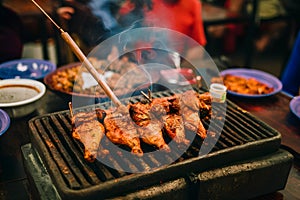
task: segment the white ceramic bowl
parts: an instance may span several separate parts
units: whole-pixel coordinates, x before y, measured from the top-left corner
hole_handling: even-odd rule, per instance
[[[7,112],[8,115],[12,118],[16,118],[23,117],[33,112],[37,108],[38,100],[46,93],[46,88],[44,84],[38,81],[30,79],[8,79],[4,80],[0,80],[0,108]]]

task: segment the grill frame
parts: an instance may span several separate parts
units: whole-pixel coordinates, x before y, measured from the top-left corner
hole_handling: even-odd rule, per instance
[[[103,182],[99,182],[99,173],[92,170],[102,168],[92,168],[100,163],[92,164],[88,163],[83,159],[82,152],[74,147],[79,145],[73,140],[66,138],[60,134],[68,134],[67,130],[71,131],[71,127],[69,111],[62,111],[35,117],[29,121],[30,136],[33,147],[37,150],[59,193],[65,199],[79,199],[83,197],[92,199],[100,197],[103,198],[109,198],[142,189],[165,182],[188,176],[193,173],[199,173],[208,170],[221,167],[238,161],[253,158],[277,151],[280,147],[281,139],[280,133],[254,116],[240,108],[233,103],[227,100],[227,104],[230,112],[234,111],[248,119],[268,131],[270,131],[270,135],[265,138],[248,142],[244,144],[238,145],[215,151],[203,157],[193,157],[155,170],[148,173],[130,174],[119,172],[111,179]],[[154,97],[168,96],[177,93],[183,92],[183,89],[178,91],[153,93]],[[66,183],[74,177],[71,177],[74,173],[77,180],[83,187],[74,183]],[[66,152],[72,154],[64,158],[62,163],[56,159]],[[78,172],[84,174],[89,174],[89,181],[83,180],[87,178],[77,177]],[[73,163],[77,166],[85,166],[86,169],[72,168]],[[90,106],[79,108],[82,110],[89,109]],[[59,148],[51,149],[56,145],[60,145]],[[102,166],[104,171],[109,169]],[[143,97],[134,97],[135,100]],[[66,173],[62,174],[63,168]],[[99,104],[102,107],[105,103]],[[65,138],[66,141],[60,141]],[[48,137],[49,142],[46,142]],[[55,127],[53,125],[60,125]]]

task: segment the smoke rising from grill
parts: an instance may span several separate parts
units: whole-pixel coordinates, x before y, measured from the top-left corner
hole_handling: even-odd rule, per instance
[[[174,79],[162,77],[162,72],[183,68],[192,70],[192,75],[201,76],[203,91],[208,90],[212,77],[219,76],[219,70],[209,55],[202,46],[192,39],[181,33],[167,29],[154,27],[146,27],[127,30],[114,36],[102,42],[89,53],[88,58],[108,61],[106,65],[102,67],[101,71],[105,73],[114,70],[117,62],[124,58],[133,63],[139,68],[126,71],[123,75],[117,79],[111,87],[115,94],[118,94],[118,88],[129,82],[133,89],[118,97],[121,99],[130,97],[134,98],[137,95],[141,95],[141,91],[146,91],[150,89],[153,92],[161,90],[173,91],[183,87],[187,90],[193,90],[195,83],[192,79],[176,71],[173,78]],[[127,151],[112,143],[108,143],[108,149],[111,153],[113,160],[110,158],[97,157],[98,161],[114,169],[131,173],[139,173],[152,171],[156,169],[173,163],[183,155],[191,145],[197,135],[193,134],[188,134],[187,138],[190,143],[181,148],[172,140],[167,143],[172,152],[168,152],[158,149],[145,153],[140,163],[138,157]],[[205,156],[213,149],[221,133],[225,118],[227,104],[223,104],[212,104],[213,117],[209,123],[205,124],[208,135],[203,141],[199,152],[199,156]],[[84,105],[91,105],[96,107],[97,104],[107,100],[96,98],[91,100],[83,99],[77,96],[72,96],[72,103],[75,108]],[[147,162],[150,157],[161,158],[167,157],[170,159],[159,159],[159,164],[150,165],[144,168],[141,163]],[[191,57],[183,52],[186,49],[192,50],[196,48],[197,56]],[[131,167],[127,164],[129,160],[139,163],[138,167]],[[74,87],[80,84],[79,81],[74,83]],[[178,67],[178,57],[182,65]],[[112,102],[110,107],[114,107]],[[115,166],[115,162],[120,163]],[[141,81],[137,81],[140,77]],[[216,105],[219,108],[215,109]]]

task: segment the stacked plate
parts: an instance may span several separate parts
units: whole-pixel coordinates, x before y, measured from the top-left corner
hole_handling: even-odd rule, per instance
[[[14,60],[3,63],[0,66],[0,79],[24,78],[31,79],[41,79],[49,73],[55,70],[57,66],[53,63],[49,61],[36,59],[20,59],[18,60]]]
[[[4,110],[0,109],[0,136],[6,132],[10,125],[10,119],[8,115]]]
[[[290,102],[290,108],[293,114],[294,113],[300,120],[300,96],[297,96],[293,98]]]

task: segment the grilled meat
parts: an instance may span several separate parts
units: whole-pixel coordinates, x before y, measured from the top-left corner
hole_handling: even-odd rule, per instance
[[[182,94],[177,94],[169,97],[157,98],[147,102],[139,102],[131,104],[127,106],[120,106],[115,109],[105,110],[97,109],[92,112],[79,112],[72,116],[72,121],[73,129],[72,136],[83,143],[85,149],[84,156],[86,160],[93,161],[99,155],[105,155],[109,152],[104,149],[100,143],[105,134],[111,142],[115,144],[124,145],[130,148],[132,153],[140,156],[144,154],[141,148],[141,141],[162,150],[169,152],[171,148],[165,143],[164,133],[178,144],[188,145],[190,141],[186,139],[186,130],[196,133],[203,139],[206,137],[206,130],[203,125],[201,120],[206,120],[211,118],[211,97],[209,93],[199,94],[193,91],[188,91]]]
[[[140,126],[143,126],[143,123],[148,124],[151,117],[150,118],[150,113],[151,105],[147,103],[137,102],[138,103],[131,104],[129,108],[129,110],[131,117],[136,124]]]
[[[245,78],[245,77],[228,74],[223,77],[223,79],[224,83],[228,90],[238,93],[243,94],[266,94],[270,93],[275,90],[274,89],[273,87],[270,87],[266,84],[257,80],[258,79],[252,78]]]
[[[171,98],[157,98],[152,100],[150,104],[150,112],[158,118],[159,118],[167,113],[171,112],[170,111],[171,101],[170,103]]]
[[[164,111],[163,107],[154,107],[153,111],[152,109],[152,104],[146,103],[136,102],[138,103],[132,104],[130,106],[130,111],[132,119],[133,119],[137,126],[138,132],[140,136],[143,141],[144,142],[148,144],[167,151],[168,151],[169,153],[170,149],[164,140],[162,130],[163,128],[163,124],[157,119],[157,113],[160,113]]]
[[[206,105],[206,102],[211,102],[211,97],[207,94],[201,96],[197,93],[195,91],[189,90],[180,96],[181,110],[181,114],[183,118],[185,128],[195,133],[201,137],[202,139],[206,138],[207,131],[206,130],[201,120],[201,112],[211,114],[211,107]],[[210,115],[206,117],[210,118]]]
[[[211,118],[212,114],[212,106],[211,108],[212,100],[212,95],[211,97],[210,93],[206,92],[207,93],[199,94],[198,93],[198,98],[200,102],[199,107],[200,105],[200,119],[206,120],[207,121]]]
[[[72,124],[75,125],[79,125],[83,123],[85,123],[90,120],[94,120],[97,119],[99,121],[103,121],[104,117],[105,117],[106,113],[105,111],[98,108],[97,107],[94,111],[88,112],[79,112],[74,115],[72,119]]]
[[[165,131],[171,139],[173,139],[176,143],[180,144],[182,143],[187,145],[189,142],[185,137],[185,132],[183,120],[182,116],[175,114],[169,114],[163,117],[164,129]]]
[[[140,103],[140,102],[130,105],[130,112],[133,119],[139,126],[145,127],[145,123],[146,124],[150,123],[146,120],[152,120],[156,119],[160,120],[163,124],[165,132],[173,139],[185,143],[189,142],[185,138],[184,128],[193,132],[200,136],[202,139],[206,138],[206,130],[202,123],[201,118],[209,119],[211,115],[211,97],[209,93],[205,93],[200,95],[194,91],[187,91],[180,95],[174,95],[170,97],[160,98],[153,99],[150,103]]]
[[[200,107],[200,102],[198,97],[198,93],[194,92],[196,91],[190,90],[185,92],[181,95],[180,96],[180,100],[181,110],[183,106],[184,107],[187,107],[192,110],[195,111],[199,111]]]
[[[143,153],[142,148],[141,150],[139,135],[135,126],[130,116],[127,108],[118,108],[115,110],[111,110],[109,111],[104,119],[104,124],[106,131],[106,135],[110,141],[116,144],[124,145],[130,148],[132,153],[141,156]]]
[[[101,118],[103,117],[103,113],[99,110],[96,111],[98,112],[79,112],[75,114],[72,118],[72,123],[73,127],[72,136],[75,139],[79,140],[84,146],[84,157],[87,161],[92,162],[96,159],[97,155],[98,154],[102,155],[108,153],[108,151],[102,148],[100,144],[103,137],[104,137],[105,133],[105,129],[103,125],[99,122],[99,117]]]
[[[191,109],[188,107],[183,107],[182,110],[182,115],[184,126],[187,130],[189,130],[198,135],[203,139],[207,138],[206,137],[206,132],[207,132],[203,125],[199,116],[199,112]]]
[[[159,149],[167,151],[165,152],[170,152],[170,148],[169,147],[165,142],[162,131],[163,127],[163,125],[160,121],[156,119],[151,119],[153,120],[147,120],[148,124],[144,122],[142,126],[138,126],[138,131],[143,142],[144,142],[147,144],[157,147]]]

